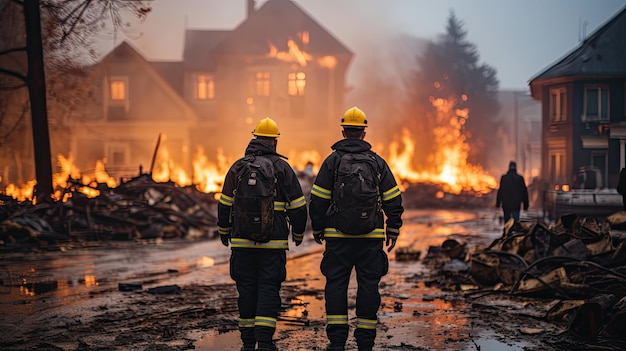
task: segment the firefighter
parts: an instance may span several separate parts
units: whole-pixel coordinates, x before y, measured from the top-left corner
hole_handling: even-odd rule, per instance
[[[273,224],[271,238],[267,243],[241,238],[232,223],[233,210],[237,208],[235,202],[235,191],[238,185],[235,162],[226,175],[218,205],[218,232],[223,244],[231,247],[230,270],[231,278],[235,281],[238,292],[239,328],[243,344],[242,351],[254,350],[258,342],[258,350],[276,350],[273,340],[278,314],[281,304],[279,291],[286,276],[286,251],[289,247],[288,243],[289,231],[296,246],[302,244],[307,218],[307,210],[305,198],[296,175],[290,166],[276,150],[279,133],[277,124],[270,117],[260,120],[252,133],[255,137],[249,142],[244,155],[264,155],[272,160],[278,185],[274,199]]]
[[[325,290],[326,332],[330,343],[327,350],[344,350],[349,333],[347,293],[352,269],[355,268],[357,281],[356,312],[357,321],[354,336],[360,351],[372,350],[376,336],[377,314],[381,301],[378,285],[381,279],[388,271],[388,258],[383,248],[383,243],[386,238],[387,253],[393,249],[400,232],[403,210],[401,193],[392,173],[384,159],[371,151],[371,145],[364,140],[367,121],[365,113],[356,106],[346,111],[341,122],[343,139],[331,146],[332,152],[324,161],[319,171],[312,188],[309,209],[314,239],[319,244],[325,241],[325,249],[320,266],[321,271],[326,278]],[[348,153],[370,153],[380,166],[379,181],[379,189],[382,211],[378,211],[375,220],[375,227],[374,231],[355,234],[348,234],[336,229],[337,222],[333,205],[336,172],[342,155]],[[356,225],[360,218],[353,218]],[[387,217],[385,229],[384,216]]]

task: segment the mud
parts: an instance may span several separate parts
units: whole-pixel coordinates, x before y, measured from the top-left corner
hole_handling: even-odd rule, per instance
[[[228,275],[228,251],[218,241],[174,241],[154,241],[99,244],[91,247],[71,246],[36,252],[2,252],[0,262],[0,350],[240,350],[237,328],[236,290]],[[438,275],[422,260],[397,262],[392,251],[390,255],[390,271],[381,284],[382,304],[375,350],[583,350],[598,346],[569,338],[564,327],[542,322],[541,317],[549,301],[534,301],[488,293],[471,296],[460,286],[455,290],[443,291],[437,287]],[[319,271],[322,249],[307,232],[304,244],[289,251],[288,277],[282,289],[283,306],[275,339],[280,350],[322,350],[326,347],[323,292],[324,280]],[[447,238],[456,238],[474,246],[485,245],[502,233],[496,213],[487,211],[409,211],[398,246],[426,252],[430,245],[439,245]],[[349,294],[351,303],[349,316],[354,326],[354,299],[356,291],[354,281]],[[350,339],[346,350],[356,350],[354,340]],[[120,284],[124,285],[129,291],[120,291]]]

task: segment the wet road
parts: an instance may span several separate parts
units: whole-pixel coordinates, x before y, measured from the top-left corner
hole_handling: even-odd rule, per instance
[[[16,324],[31,319],[43,319],[52,314],[71,314],[74,310],[84,314],[83,304],[98,305],[104,300],[113,303],[120,294],[118,283],[138,283],[145,289],[162,285],[215,284],[231,281],[228,275],[228,260],[230,252],[217,240],[198,242],[165,241],[149,243],[115,243],[113,247],[80,249],[73,248],[63,252],[3,253],[0,258],[0,312],[4,317],[0,323],[0,333],[11,333]],[[392,306],[382,306],[380,320],[388,329],[378,334],[380,341],[389,344],[423,346],[431,350],[475,349],[486,350],[522,350],[523,344],[498,342],[487,330],[479,331],[485,336],[475,335],[471,342],[450,344],[450,340],[466,340],[471,326],[463,312],[439,296],[440,292],[420,284],[411,283],[411,278],[425,269],[419,262],[395,262],[393,251],[390,255],[390,274],[383,278],[383,304],[387,300],[402,300],[403,307],[400,312]],[[488,243],[502,234],[496,210],[474,211],[414,210],[405,212],[404,223],[397,248],[406,247],[422,251],[423,258],[430,245],[438,246],[451,235],[467,240]],[[302,246],[290,248],[287,284],[305,284],[312,289],[323,289],[324,280],[318,270],[323,247],[314,243],[309,234]],[[238,333],[208,333],[195,343],[195,350],[238,350]],[[311,320],[323,321],[323,301],[312,296],[302,296]],[[297,351],[298,339],[291,340],[279,339],[278,345]],[[303,327],[279,322],[279,338],[292,328],[296,330]],[[323,328],[315,335],[320,349],[326,344]],[[302,311],[290,311],[296,315]]]

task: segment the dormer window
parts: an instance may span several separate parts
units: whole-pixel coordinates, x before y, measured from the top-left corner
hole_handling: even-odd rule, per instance
[[[195,97],[199,100],[213,100],[215,97],[215,84],[213,76],[209,75],[198,75],[196,81]]]

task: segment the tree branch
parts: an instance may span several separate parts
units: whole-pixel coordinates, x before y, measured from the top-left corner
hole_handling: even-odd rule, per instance
[[[0,74],[3,74],[8,75],[21,80],[27,83],[27,77],[19,73],[14,71],[1,68],[0,69]]]
[[[8,54],[14,52],[22,51],[26,51],[26,47],[19,47],[17,48],[12,48],[0,51],[0,56]]]

